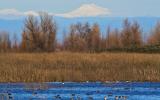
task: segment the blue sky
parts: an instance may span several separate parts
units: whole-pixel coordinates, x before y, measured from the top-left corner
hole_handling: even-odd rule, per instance
[[[56,14],[62,14],[71,12],[79,8],[83,5],[86,5],[95,4],[95,6],[99,7],[104,8],[110,11],[110,14],[107,13],[109,17],[110,16],[126,16],[124,17],[133,16],[160,16],[160,11],[159,13],[160,5],[160,0],[0,0],[0,12],[3,11],[3,15],[6,10],[5,9],[13,9],[19,12],[36,11],[44,11]],[[77,12],[75,11],[74,13],[77,13],[78,11]],[[6,11],[10,12],[8,10]],[[91,8],[92,9],[94,6]],[[83,9],[82,11],[84,11]],[[12,12],[14,12],[13,10]],[[1,16],[1,12],[0,14]]]
[[[85,22],[89,22],[93,23],[95,22],[99,23],[102,30],[104,32],[106,31],[106,27],[107,25],[111,25],[113,27],[120,28],[123,21],[124,20],[118,17],[124,17],[124,18],[129,17],[137,17],[142,16],[142,19],[137,19],[140,23],[140,24],[145,30],[146,31],[150,30],[155,24],[160,17],[160,11],[159,13],[160,7],[160,0],[0,0],[0,31],[2,30],[6,30],[10,32],[11,33],[21,33],[23,26],[23,20],[26,16],[31,14],[37,16],[39,11],[43,11],[47,12],[51,15],[70,18],[74,18],[73,19],[69,19],[56,17],[57,19],[58,26],[59,30],[59,33],[62,33],[63,29],[67,29],[70,24],[75,23],[80,21]],[[106,17],[102,18],[98,18],[105,16],[110,16],[111,18],[112,19],[107,19]],[[89,17],[87,18],[83,19],[76,18],[79,17]],[[117,19],[112,17],[112,16],[117,17],[119,18]],[[147,19],[144,16],[150,17]],[[91,19],[92,16],[96,18]],[[99,17],[95,17],[95,16],[99,16]],[[8,19],[6,20],[3,19]],[[61,37],[63,36],[58,36]]]

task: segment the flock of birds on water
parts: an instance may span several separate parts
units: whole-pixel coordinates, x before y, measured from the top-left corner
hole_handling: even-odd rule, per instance
[[[126,96],[115,96],[114,100],[127,100],[128,97]],[[72,94],[72,98],[71,96],[70,100],[84,100],[79,96],[76,97],[78,98],[74,98],[74,94]],[[59,96],[61,95],[58,95],[54,97],[56,98],[54,99],[59,100],[64,100]],[[105,96],[103,100],[110,100],[109,97],[110,96]],[[90,98],[89,96],[87,100],[94,100],[94,98],[90,96]],[[112,100],[113,100],[113,99],[112,98]]]
[[[126,96],[115,96],[114,98],[110,99],[110,97],[113,97],[112,94],[107,95],[109,96],[105,96],[103,100],[126,100],[129,98]],[[0,94],[0,100],[14,100],[14,98],[13,98],[11,93],[3,93],[5,94]],[[69,100],[82,100],[84,99],[79,96],[77,96],[74,94],[72,94]],[[53,100],[65,100],[59,95],[57,95],[53,97]],[[87,100],[94,100],[94,98],[90,96],[89,96]],[[36,95],[36,93],[33,94]],[[31,98],[31,100],[32,100],[32,99]],[[46,99],[45,98],[45,100],[46,100]],[[86,100],[86,99],[85,98],[85,100]]]
[[[111,93],[107,94],[109,95],[102,97],[104,98],[100,100],[128,100],[128,96],[115,96]],[[85,99],[79,95],[74,94],[70,94],[72,95],[66,99],[69,100],[94,100],[94,97],[90,96],[92,95],[85,94],[88,95],[87,99],[85,97]],[[13,95],[11,93],[7,92],[8,93],[4,93],[0,94],[0,100],[17,100],[15,99],[14,99]],[[59,94],[56,94],[58,95],[53,96],[53,100],[67,100],[65,99]],[[34,91],[33,94],[33,98],[29,98],[27,99],[32,100],[34,97],[34,100],[36,96],[41,94],[38,94],[38,93]],[[40,100],[38,99],[43,100],[48,100],[44,98],[36,98],[36,100]],[[63,82],[62,84],[64,84]]]

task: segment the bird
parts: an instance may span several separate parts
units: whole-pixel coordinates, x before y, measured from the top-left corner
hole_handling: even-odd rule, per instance
[[[57,99],[61,99],[60,95],[56,95],[55,98]]]
[[[117,96],[115,96],[115,100],[118,100],[120,98]]]
[[[105,95],[104,100],[107,100],[107,97]]]
[[[93,100],[93,97],[88,97],[88,100]]]
[[[77,100],[81,100],[80,96],[77,96]]]

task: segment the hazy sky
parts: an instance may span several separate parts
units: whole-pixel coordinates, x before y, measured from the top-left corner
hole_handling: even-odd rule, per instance
[[[106,9],[110,11],[110,16],[150,16],[160,16],[160,11],[159,13],[160,7],[160,0],[0,0],[0,15],[2,15],[6,12],[10,14],[10,12],[14,13],[17,11],[17,12],[37,11],[44,11],[52,13],[57,14],[69,13],[72,12],[71,14],[75,13],[74,14],[79,12],[80,11],[82,12],[86,9],[88,9],[87,6],[81,7],[83,8],[78,10],[78,11],[73,11],[79,8],[83,5],[87,5],[94,4],[98,7],[100,7]],[[89,11],[97,10],[98,11],[103,10],[101,9],[92,9],[96,6],[92,6]],[[12,9],[16,10],[16,11],[8,11],[8,9]],[[104,10],[101,12],[100,13],[104,12]],[[87,13],[84,13],[81,15],[85,14]],[[98,12],[97,14],[99,14]],[[93,15],[92,13],[91,15]]]

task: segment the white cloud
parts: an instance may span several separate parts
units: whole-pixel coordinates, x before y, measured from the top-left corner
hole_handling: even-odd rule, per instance
[[[92,4],[85,4],[83,5],[77,9],[74,10],[70,12],[61,14],[56,14],[49,12],[48,11],[49,15],[58,16],[70,18],[77,17],[90,17],[99,16],[103,16],[110,15],[110,13],[111,13],[109,9],[97,6],[98,5]],[[22,12],[15,9],[0,9],[0,18],[10,19],[21,18],[22,18],[29,15],[38,16],[38,12],[34,11],[30,11]]]
[[[0,9],[0,18],[7,19],[14,19],[21,18],[25,16],[31,15],[38,16],[38,13],[33,11],[31,11],[21,12],[15,9]]]
[[[4,9],[0,10],[0,15],[8,15],[21,16],[21,12],[20,12],[15,9]]]
[[[85,4],[83,5],[77,9],[74,10],[70,12],[62,14],[57,14],[57,16],[68,17],[68,18],[77,17],[90,17],[94,16],[92,17],[97,16],[103,16],[110,15],[111,14],[110,10],[106,8],[100,7],[94,4]]]
[[[0,11],[0,18],[5,19],[15,19],[20,17],[21,15],[22,17],[22,13],[17,11],[16,9],[3,9],[1,10]]]

